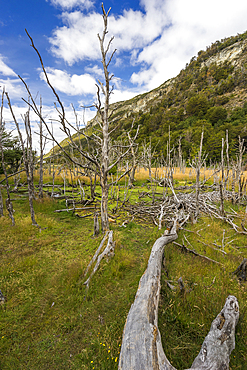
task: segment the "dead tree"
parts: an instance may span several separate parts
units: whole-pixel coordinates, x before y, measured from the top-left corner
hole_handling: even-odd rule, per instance
[[[96,135],[96,128],[94,133],[91,137],[98,149],[96,153],[90,153],[85,149],[81,149],[71,135],[71,128],[77,129],[67,121],[64,107],[58,95],[49,80],[42,58],[33,41],[30,35],[26,32],[31,42],[31,45],[38,55],[46,81],[56,98],[58,103],[56,107],[59,117],[61,128],[67,136],[70,147],[79,152],[87,162],[83,163],[72,157],[69,150],[61,146],[53,135],[49,126],[40,112],[26,82],[19,76],[25,86],[31,101],[29,102],[23,99],[34,111],[39,117],[45,125],[48,132],[59,148],[69,160],[77,166],[95,172],[99,177],[102,191],[101,200],[101,222],[103,231],[109,230],[108,209],[108,196],[109,190],[108,175],[110,170],[115,166],[128,154],[131,149],[131,145],[126,146],[122,154],[118,156],[117,149],[118,145],[112,145],[112,150],[115,150],[115,156],[111,164],[109,161],[110,153],[110,149],[109,145],[111,133],[117,128],[112,125],[111,117],[114,111],[110,110],[109,101],[113,89],[110,85],[113,75],[110,75],[108,68],[111,61],[115,53],[115,49],[108,59],[108,53],[112,43],[113,36],[106,45],[106,36],[108,32],[108,17],[110,10],[106,13],[102,3],[103,20],[104,26],[102,36],[98,35],[100,46],[104,75],[104,84],[98,80],[97,91],[98,102],[94,104],[98,112],[96,117],[99,128],[99,135]],[[103,107],[101,103],[101,94],[103,94],[104,100]],[[138,135],[138,128],[133,139],[133,143]],[[87,135],[84,131],[83,136]],[[122,174],[120,178],[124,175]]]
[[[12,222],[12,226],[15,226],[14,211],[10,196],[10,190],[9,185],[7,172],[5,164],[3,146],[2,140],[3,138],[3,131],[4,127],[3,118],[3,104],[5,91],[3,89],[2,96],[1,106],[0,117],[0,150],[2,162],[2,167],[5,177],[7,194],[6,205],[7,210],[9,214],[9,216]],[[3,215],[3,208],[2,195],[1,193],[0,199],[1,203],[0,207],[1,211],[0,212],[2,217]]]
[[[130,147],[131,147],[132,165],[132,170],[130,171],[129,178],[130,182],[130,186],[132,186],[135,180],[135,172],[139,161],[138,158],[138,144],[134,145],[134,143],[131,138],[128,132],[128,136]]]
[[[1,185],[0,188],[0,217],[4,216],[3,209],[3,200],[1,190]]]
[[[219,184],[220,194],[220,207],[221,215],[224,216],[224,185],[225,181],[224,164],[224,146],[225,142],[223,138],[222,137],[222,142],[221,159],[221,172],[222,172],[221,176],[221,180]]]
[[[145,141],[142,145],[143,155],[143,163],[146,168],[148,168],[149,174],[149,178],[152,194],[152,200],[154,204],[155,192],[155,180],[153,179],[152,172],[152,166],[153,160],[155,156],[156,152],[156,147],[152,148],[151,138],[149,144],[145,144],[147,143]]]
[[[242,195],[241,177],[242,173],[243,157],[244,151],[245,153],[244,139],[241,139],[239,135],[239,154],[237,158],[237,173],[238,191],[238,201],[239,201]]]
[[[128,315],[124,329],[118,368],[120,370],[176,370],[170,363],[165,354],[162,346],[160,333],[158,327],[158,309],[160,286],[161,269],[164,246],[177,238],[176,227],[176,223],[174,223],[171,233],[156,240],[151,252],[147,268],[145,272],[140,280],[134,303],[132,305]],[[191,369],[200,370],[229,370],[230,353],[235,347],[235,327],[238,321],[239,315],[239,307],[237,299],[233,296],[229,296],[223,308],[220,313],[212,323],[211,328],[204,342],[198,355],[192,364]]]
[[[35,219],[35,214],[34,210],[33,201],[35,199],[34,188],[33,177],[34,163],[32,147],[32,139],[31,126],[29,114],[29,111],[25,114],[24,119],[25,128],[27,137],[26,140],[26,147],[20,130],[19,124],[17,120],[13,111],[10,99],[7,92],[5,92],[6,98],[7,96],[8,105],[17,129],[22,149],[23,155],[23,162],[26,174],[28,187],[28,192],[29,204],[31,216],[32,224],[35,226],[39,226]]]
[[[42,120],[40,120],[39,125],[40,132],[39,133],[40,140],[39,145],[40,143],[40,148],[39,167],[39,198],[43,198],[43,175],[44,171],[43,170],[43,166],[44,150],[46,142],[47,141],[43,140],[43,124]],[[42,99],[40,96],[40,114],[42,117]]]
[[[203,157],[202,153],[203,139],[204,132],[202,130],[201,136],[200,145],[197,157],[191,162],[190,163],[191,167],[196,171],[196,207],[195,220],[197,220],[199,213],[199,202],[200,184],[200,178],[201,168],[203,164],[203,163],[206,159],[206,157]]]

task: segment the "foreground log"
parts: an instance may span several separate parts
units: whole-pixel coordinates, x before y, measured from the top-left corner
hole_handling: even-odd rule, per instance
[[[162,258],[164,247],[168,243],[173,241],[177,238],[176,227],[176,222],[169,235],[163,236],[157,239],[152,249],[147,268],[140,281],[137,293],[128,315],[124,330],[121,350],[119,362],[119,370],[141,370],[150,369],[176,370],[169,362],[166,357],[162,347],[161,338],[158,326],[158,305],[159,301]]]
[[[232,351],[235,347],[235,327],[238,321],[239,317],[239,307],[237,299],[235,296],[228,296],[225,303],[224,307],[212,323],[210,330],[204,341],[204,342],[198,355],[192,364],[191,369],[198,370],[228,370],[229,368],[230,355]]]
[[[170,363],[165,354],[162,346],[160,333],[158,327],[158,309],[162,258],[164,246],[177,238],[176,227],[175,224],[169,235],[163,236],[156,241],[152,249],[147,268],[145,272],[140,280],[134,303],[132,305],[127,318],[123,334],[121,351],[119,361],[118,370],[176,370]],[[239,315],[239,308],[237,299],[233,296],[229,296],[226,301],[225,306],[213,322],[210,330],[203,344],[200,352],[193,363],[191,369],[198,370],[228,370],[230,354],[235,347],[235,327],[238,321]]]

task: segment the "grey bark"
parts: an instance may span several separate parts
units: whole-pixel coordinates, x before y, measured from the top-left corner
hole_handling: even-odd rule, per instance
[[[235,347],[235,328],[237,324],[239,317],[239,307],[238,302],[236,297],[231,295],[227,297],[225,304],[223,308],[214,321],[213,321],[209,332],[205,339],[200,351],[198,355],[192,364],[191,369],[198,370],[229,370],[230,355],[232,351]]]
[[[11,105],[10,99],[7,93],[5,92],[6,97],[7,97],[9,108],[16,126],[21,144],[23,155],[23,161],[25,169],[27,179],[28,187],[28,192],[29,204],[31,216],[32,224],[35,226],[39,226],[36,221],[35,218],[35,214],[33,204],[33,200],[35,197],[34,192],[33,177],[33,173],[34,165],[33,160],[32,145],[31,126],[29,116],[29,110],[27,113],[24,118],[25,128],[27,136],[27,144],[25,149],[25,147],[23,138],[17,121]]]
[[[0,148],[2,163],[2,168],[4,173],[6,184],[7,196],[6,203],[6,207],[9,214],[9,216],[12,222],[12,226],[15,226],[14,211],[12,203],[10,197],[10,190],[9,186],[8,177],[5,164],[4,158],[4,154],[2,142],[2,138],[4,125],[3,120],[3,104],[5,91],[3,90],[2,94],[2,98],[0,116]],[[1,207],[0,205],[1,211],[1,216],[3,216],[3,212],[2,195],[1,196]]]
[[[1,190],[1,185],[0,187],[0,216],[1,218],[4,214],[3,213],[3,200]]]
[[[142,370],[146,369],[165,370],[175,370],[166,357],[162,347],[160,333],[158,327],[158,308],[160,288],[160,282],[162,258],[164,247],[168,243],[173,241],[177,238],[176,225],[172,230],[171,234],[157,239],[152,249],[147,268],[139,283],[134,303],[132,305],[128,315],[124,330],[118,370]]]
[[[204,132],[202,131],[201,137],[200,148],[198,153],[198,157],[196,169],[196,218],[195,216],[196,220],[199,214],[199,201],[200,183],[200,173],[202,162],[202,152],[203,136]]]
[[[160,282],[162,258],[164,246],[177,238],[176,227],[176,222],[170,234],[157,239],[152,249],[147,268],[145,272],[140,280],[134,303],[132,305],[127,318],[123,333],[122,344],[118,368],[120,370],[176,370],[170,363],[165,354],[162,346],[160,333],[158,327],[158,308],[160,288]],[[238,321],[239,315],[239,308],[237,299],[233,296],[229,296],[226,300],[224,307],[214,321],[198,355],[192,365],[191,370],[229,370],[230,353],[235,347],[235,327]]]
[[[95,212],[94,217],[94,236],[95,236],[99,235],[100,229],[99,225],[98,212]]]
[[[40,153],[39,166],[40,164],[39,173],[39,198],[42,199],[43,197],[43,161],[44,153],[43,134],[43,126],[41,118],[40,120],[40,125],[39,123],[40,133]],[[40,96],[40,115],[42,115],[42,99]]]

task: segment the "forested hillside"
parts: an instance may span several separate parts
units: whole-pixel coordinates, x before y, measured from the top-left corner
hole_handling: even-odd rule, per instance
[[[171,147],[178,148],[179,137],[181,140],[181,145],[184,158],[188,159],[194,155],[198,150],[202,128],[204,128],[204,151],[208,153],[208,161],[216,161],[220,160],[221,144],[221,138],[225,136],[228,129],[230,153],[234,156],[239,135],[247,141],[247,103],[246,99],[247,93],[247,31],[243,34],[217,41],[203,51],[199,51],[197,57],[193,57],[178,76],[164,83],[158,88],[150,92],[138,96],[130,100],[113,104],[111,107],[114,111],[112,117],[113,123],[118,126],[113,136],[117,139],[122,131],[128,129],[134,118],[134,128],[141,126],[137,141],[141,144],[145,141],[152,140],[152,144],[156,147],[157,154],[162,153],[166,154],[169,129],[171,137]],[[89,122],[87,127],[97,127],[94,119]]]

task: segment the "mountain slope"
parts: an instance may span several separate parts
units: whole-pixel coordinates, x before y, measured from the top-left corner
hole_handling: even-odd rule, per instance
[[[117,125],[118,127],[113,134],[113,139],[117,140],[123,131],[129,128],[134,118],[134,130],[140,125],[140,131],[137,140],[140,144],[151,139],[158,153],[166,154],[168,137],[170,132],[171,145],[177,148],[179,138],[181,138],[182,151],[185,158],[193,157],[198,148],[202,127],[204,131],[204,149],[208,154],[211,161],[219,160],[221,148],[221,138],[225,136],[227,129],[229,133],[229,144],[232,155],[236,152],[239,134],[247,142],[247,96],[247,31],[243,34],[217,41],[203,51],[199,51],[197,57],[193,57],[179,75],[167,81],[154,90],[137,96],[129,100],[111,104],[110,108],[113,112],[111,119],[111,126]],[[88,136],[97,128],[97,122],[95,118],[88,122],[86,129]]]

